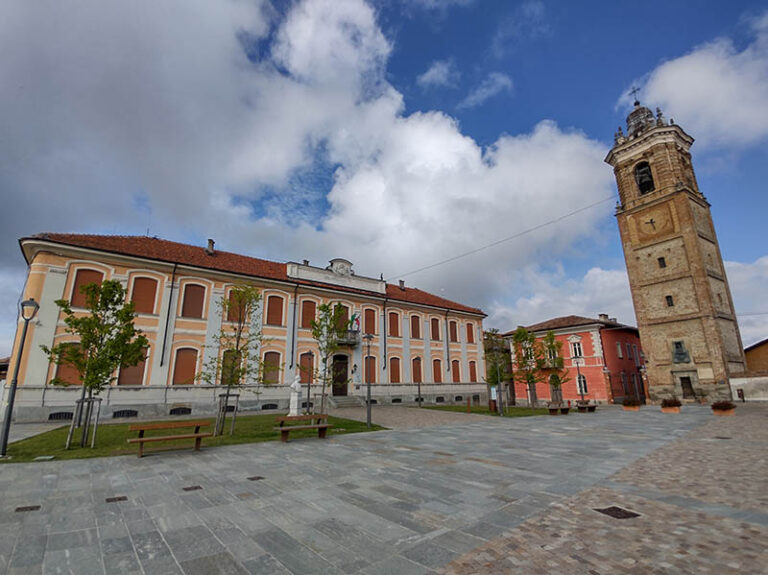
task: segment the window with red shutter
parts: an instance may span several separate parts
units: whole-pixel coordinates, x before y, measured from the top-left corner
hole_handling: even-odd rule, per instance
[[[75,385],[81,385],[80,375],[76,368],[69,364],[61,364],[57,365],[55,377],[66,384]],[[66,347],[73,346],[77,347],[79,343],[66,343]]]
[[[367,356],[365,359],[365,371],[364,376],[365,378],[364,383],[375,383],[377,379],[376,368],[376,356]]]
[[[472,323],[467,323],[466,326],[467,339],[467,343],[473,343],[475,342],[474,335],[474,327]]]
[[[87,303],[85,293],[83,293],[82,288],[92,283],[101,284],[103,280],[103,273],[95,270],[81,269],[77,270],[70,300],[71,307],[78,308],[85,308]]]
[[[203,314],[205,294],[205,287],[197,284],[185,284],[181,316],[185,318],[202,318]]]
[[[413,383],[422,383],[422,378],[421,359],[417,357],[412,360],[412,377]]]
[[[442,383],[442,379],[441,360],[436,358],[433,362],[433,379],[434,383]]]
[[[457,322],[452,320],[449,324],[449,333],[450,341],[453,342],[458,342],[458,333]]]
[[[139,277],[134,279],[131,297],[131,300],[134,304],[135,313],[150,314],[154,313],[155,302],[158,283],[155,279],[143,277]]]
[[[120,370],[117,382],[118,385],[128,385],[139,386],[143,385],[146,365],[146,358],[140,361],[136,366],[121,367]]]
[[[400,337],[400,330],[399,332],[400,324],[400,317],[398,313],[394,312],[389,312],[389,335],[393,337]]]
[[[309,300],[304,300],[302,303],[301,328],[307,329],[311,329],[312,323],[315,319],[316,313],[316,302]]]
[[[469,370],[470,382],[477,382],[476,362],[470,360],[469,365]]]
[[[451,365],[452,363],[452,380],[454,383],[458,383],[461,381],[460,366],[460,362],[457,360],[452,360]]]
[[[314,358],[312,353],[306,352],[300,356],[299,364],[300,370],[300,382],[306,384],[313,383]]]
[[[244,314],[245,310],[243,304],[245,303],[243,299],[243,292],[232,289],[229,293],[228,299],[227,318],[226,318],[228,322],[239,323],[244,322],[246,318],[241,316]]]
[[[177,350],[172,385],[186,385],[193,384],[196,376],[198,351],[191,348],[183,348]]]
[[[280,379],[280,354],[277,352],[268,352],[264,354],[263,364],[264,372],[264,384],[278,384]]]
[[[421,339],[421,334],[420,330],[421,324],[421,320],[419,316],[413,315],[411,318],[411,339]]]
[[[390,369],[389,377],[390,383],[400,383],[400,359],[396,357],[391,357],[390,362],[389,371]]]
[[[435,318],[431,318],[431,339],[434,341],[440,341],[440,324],[439,319]]]
[[[283,304],[284,300],[282,296],[272,295],[267,298],[267,308],[266,325],[283,326]]]
[[[364,333],[369,334],[376,335],[376,311],[372,309],[365,309],[364,314]]]

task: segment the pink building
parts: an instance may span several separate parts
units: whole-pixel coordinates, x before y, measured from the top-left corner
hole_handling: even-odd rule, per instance
[[[550,331],[554,333],[556,340],[562,343],[561,351],[565,367],[568,371],[568,381],[561,387],[562,401],[574,401],[582,398],[603,403],[621,403],[625,396],[635,396],[645,403],[646,391],[643,375],[644,369],[644,358],[637,328],[619,323],[605,314],[600,314],[598,319],[575,316],[559,317],[525,327],[529,332],[533,332],[539,340]],[[528,389],[524,383],[515,381],[515,400],[521,404],[530,401]],[[547,381],[536,385],[537,400],[548,401],[552,399],[552,391]],[[503,334],[509,342],[514,331]]]

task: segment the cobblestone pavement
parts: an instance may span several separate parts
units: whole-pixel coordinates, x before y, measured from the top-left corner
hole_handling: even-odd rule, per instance
[[[651,407],[632,414],[610,409],[558,417],[500,418],[465,416],[465,423],[341,436],[330,439],[232,446],[151,456],[0,465],[0,573],[152,574],[275,573],[354,573],[362,575],[437,573],[730,573],[756,573],[768,563],[763,547],[768,538],[768,514],[743,503],[738,492],[752,493],[748,480],[766,487],[766,478],[728,474],[731,496],[707,486],[738,450],[744,459],[765,460],[766,408],[738,408],[736,417],[716,421],[707,408],[686,407],[681,415],[666,415]],[[694,443],[709,439],[710,449],[729,453],[728,458],[682,459],[685,471],[668,462]],[[641,515],[631,519],[613,519],[593,509],[616,505]],[[654,472],[654,457],[665,471]],[[39,510],[15,511],[20,507],[38,506]],[[751,442],[737,441],[746,432]]]

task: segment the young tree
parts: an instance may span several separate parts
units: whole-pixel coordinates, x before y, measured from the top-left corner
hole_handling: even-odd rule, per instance
[[[333,305],[326,303],[318,306],[316,319],[311,322],[312,335],[318,346],[321,369],[319,376],[322,385],[321,392],[321,413],[325,413],[325,406],[326,386],[332,382],[333,376],[329,367],[329,363],[333,355],[340,347],[340,340],[346,336],[353,320],[345,320],[346,311],[343,305],[339,303]]]
[[[72,311],[69,301],[61,299],[55,302],[65,316],[64,321],[67,333],[77,336],[77,343],[61,343],[52,347],[40,346],[52,362],[58,365],[69,365],[77,371],[83,390],[81,399],[92,398],[117,378],[117,368],[135,366],[145,359],[149,341],[134,325],[134,303],[125,301],[126,292],[119,281],[109,279],[100,284],[92,283],[80,288],[86,297],[86,313]],[[91,415],[89,402],[81,443],[84,447]],[[68,385],[56,376],[50,383],[56,385]]]
[[[501,398],[503,391],[504,383],[510,380],[511,372],[510,354],[506,343],[497,329],[493,328],[484,333],[484,348],[486,364],[486,375],[485,380],[489,390],[489,398],[490,396],[490,386],[497,386],[497,400],[500,412],[503,408]]]
[[[556,339],[553,331],[548,331],[541,341],[544,355],[544,365],[545,373],[552,391],[552,401],[558,403],[562,401],[561,386],[569,380],[568,375],[568,371],[564,367],[564,361],[562,355],[562,343]]]
[[[528,389],[531,406],[535,407],[537,403],[536,383],[543,381],[546,376],[543,370],[546,365],[544,350],[543,345],[538,341],[533,333],[528,332],[522,325],[514,333],[512,338],[514,350],[516,369],[519,378],[527,385]]]
[[[199,377],[208,384],[224,386],[226,390],[219,404],[214,435],[222,435],[232,390],[241,388],[245,384],[255,383],[258,395],[258,386],[263,380],[263,368],[259,353],[263,340],[260,320],[254,321],[261,301],[261,292],[253,285],[241,284],[231,289],[227,298],[223,296],[217,303],[219,314],[221,318],[221,328],[213,338],[214,342],[211,346],[215,353],[206,363]],[[234,412],[230,434],[234,431],[236,412]]]

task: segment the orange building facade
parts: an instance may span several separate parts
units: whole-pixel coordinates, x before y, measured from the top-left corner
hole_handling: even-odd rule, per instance
[[[252,284],[262,292],[261,305],[253,320],[260,323],[264,341],[257,353],[265,366],[263,386],[247,382],[240,391],[241,408],[257,410],[287,408],[288,386],[298,374],[304,384],[310,383],[311,403],[319,399],[320,386],[315,380],[321,361],[309,326],[322,303],[341,303],[354,325],[328,367],[334,375],[331,398],[362,397],[366,381],[372,381],[376,403],[413,403],[420,389],[424,402],[463,402],[470,397],[481,402],[486,390],[478,375],[484,373],[482,334],[483,312],[410,287],[355,275],[350,262],[336,258],[325,269],[304,263],[277,263],[214,249],[212,240],[206,248],[147,237],[46,234],[20,239],[20,245],[29,268],[23,299],[33,298],[41,305],[37,316],[30,324],[20,369],[15,418],[22,420],[66,419],[79,394],[78,386],[53,386],[48,383],[56,376],[77,385],[77,377],[65,367],[50,364],[40,347],[75,341],[66,331],[55,299],[69,299],[75,310],[85,304],[78,288],[85,284],[107,280],[120,280],[137,309],[135,324],[149,339],[147,359],[139,366],[120,369],[113,384],[101,394],[107,418],[116,413],[144,416],[211,412],[221,387],[202,383],[198,375],[211,358],[224,351],[214,347],[215,338],[228,318],[222,318],[218,304],[236,284]],[[17,331],[10,365],[15,365],[21,330]],[[362,335],[370,334],[370,355],[366,361],[367,341]]]

